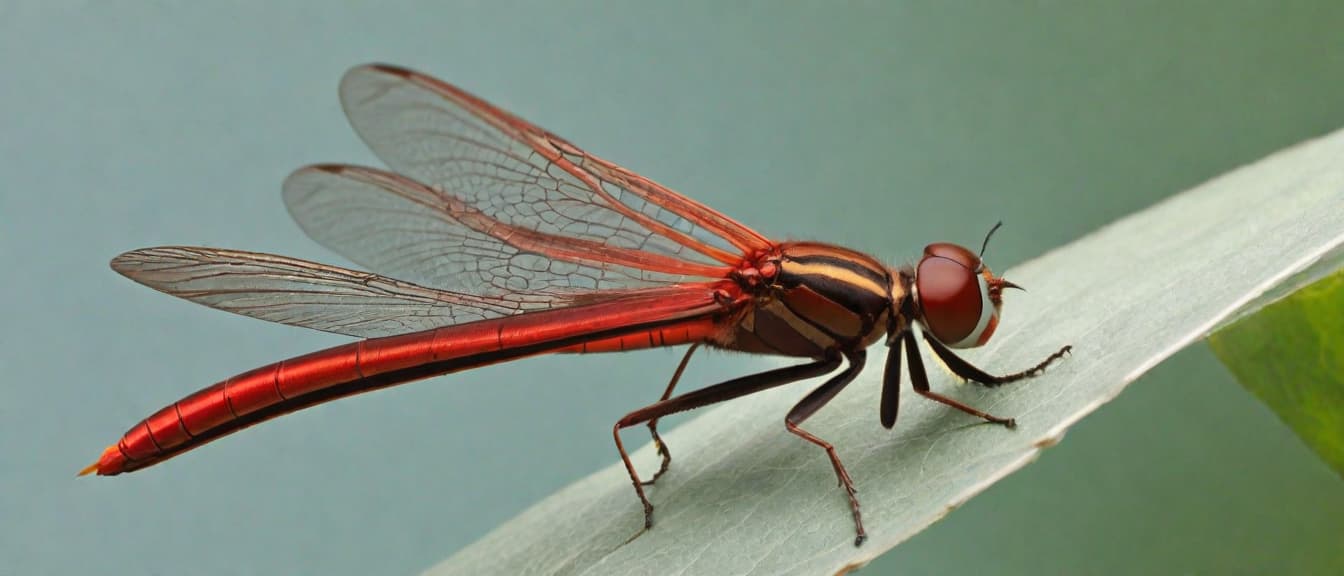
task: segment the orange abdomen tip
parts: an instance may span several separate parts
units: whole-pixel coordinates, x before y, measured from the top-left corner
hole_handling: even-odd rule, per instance
[[[86,467],[79,472],[77,476],[85,476],[96,472],[100,475],[112,475],[120,472],[120,464],[123,458],[116,444],[108,446],[97,461]]]

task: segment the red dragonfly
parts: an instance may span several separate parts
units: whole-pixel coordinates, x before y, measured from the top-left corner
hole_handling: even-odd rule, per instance
[[[996,330],[1003,290],[1017,286],[992,274],[978,254],[949,242],[928,245],[918,266],[893,268],[857,251],[817,242],[776,242],[687,197],[593,155],[452,85],[407,69],[370,64],[347,72],[340,85],[341,102],[356,132],[393,171],[346,165],[315,165],[298,170],[285,181],[282,198],[293,217],[311,238],[376,274],[268,254],[198,247],[155,247],[128,252],[112,259],[112,269],[146,286],[208,306],[261,319],[357,337],[363,340],[284,360],[234,376],[185,397],[138,422],[81,474],[117,475],[150,466],[257,423],[330,400],[421,379],[543,353],[589,353],[690,345],[659,401],[629,413],[613,426],[613,437],[651,527],[653,507],[643,489],[667,471],[671,455],[655,428],[659,418],[820,375],[840,371],[797,403],[784,420],[788,431],[825,450],[850,502],[859,545],[865,538],[855,487],[832,445],[799,426],[851,382],[865,364],[865,348],[883,339],[889,347],[880,410],[881,424],[891,429],[897,414],[902,346],[916,393],[1009,428],[1015,423],[930,391],[913,325],[917,323],[927,345],[956,375],[991,387],[1032,376],[1069,351],[1067,346],[1030,369],[993,377],[954,355],[951,349],[983,345]],[[673,391],[693,352],[700,346],[808,359],[804,364],[749,375],[673,397]],[[620,430],[647,423],[662,463],[650,481],[642,482],[621,442]]]

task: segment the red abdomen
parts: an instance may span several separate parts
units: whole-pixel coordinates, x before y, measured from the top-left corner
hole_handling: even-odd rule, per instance
[[[739,289],[727,283],[722,287],[706,284],[656,290],[640,296],[568,308],[548,310],[401,335],[374,338],[322,350],[248,371],[196,392],[156,412],[128,430],[118,442],[108,447],[97,462],[81,473],[112,475],[144,468],[228,434],[272,418],[333,399],[429,377],[538,354],[556,352],[593,352],[679,344],[709,339],[722,332],[727,310],[747,304]],[[734,295],[732,305],[726,307],[721,298],[724,293]]]

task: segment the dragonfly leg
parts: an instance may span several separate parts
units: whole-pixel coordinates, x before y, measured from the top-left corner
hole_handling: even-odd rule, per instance
[[[855,546],[861,545],[867,538],[862,522],[860,506],[852,480],[841,462],[833,445],[799,427],[800,424],[831,400],[847,385],[851,382],[862,369],[866,360],[866,353],[863,349],[845,353],[850,363],[847,368],[811,392],[792,408],[785,419],[786,428],[792,433],[824,449],[831,462],[840,486],[845,489],[850,503],[856,530]]]
[[[925,397],[994,423],[1001,424],[1009,428],[1013,428],[1017,425],[1013,418],[998,417],[953,399],[931,391],[928,380],[913,332],[907,331],[903,337],[907,359],[907,365],[909,369],[913,388],[915,392]]]
[[[1033,367],[1022,371],[1000,376],[991,375],[976,367],[958,356],[944,345],[925,333],[924,338],[934,352],[948,367],[956,375],[966,380],[976,382],[989,387],[995,387],[1002,384],[1014,382],[1035,376],[1043,372],[1046,367],[1067,355],[1071,352],[1071,346],[1066,345]]]
[[[882,392],[880,402],[880,420],[883,426],[888,429],[893,428],[897,417],[899,405],[901,365],[902,350],[899,344],[889,345],[888,354],[884,371]]]
[[[653,507],[646,495],[642,483],[620,438],[621,430],[669,415],[733,399],[793,382],[830,373],[841,364],[840,354],[832,354],[815,362],[777,369],[741,377],[697,390],[643,407],[624,416],[613,427],[613,436],[620,455],[630,477],[635,490],[643,505],[645,516],[644,528],[632,538],[637,537],[652,526]]]
[[[653,485],[668,470],[671,460],[670,451],[658,433],[657,426],[659,419],[655,417],[647,423],[657,452],[661,457],[660,467],[650,480],[642,482],[645,485]],[[659,401],[660,402],[669,400],[691,357],[701,343],[695,342],[689,347],[678,366]]]

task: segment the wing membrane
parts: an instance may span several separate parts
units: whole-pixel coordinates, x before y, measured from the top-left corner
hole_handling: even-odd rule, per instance
[[[346,256],[363,266],[430,286],[486,295],[506,294],[515,291],[544,293],[638,288],[682,282],[686,277],[721,278],[730,270],[727,266],[699,264],[656,253],[610,245],[593,240],[523,228],[491,218],[458,196],[432,188],[398,174],[371,168],[322,164],[302,169],[289,176],[284,187],[284,200],[295,219],[310,237],[327,246],[344,246]]]
[[[554,238],[569,238],[604,247],[633,250],[680,260],[687,266],[714,267],[735,266],[746,254],[772,246],[764,237],[715,211],[622,168],[588,154],[561,139],[448,84],[408,70],[378,65],[352,69],[341,82],[341,99],[353,127],[377,155],[392,168],[442,195],[449,195],[503,225],[519,230],[532,230]],[[396,236],[421,237],[436,233],[423,226],[404,226],[396,220],[394,210],[347,212],[346,221],[359,221],[366,234],[318,235],[317,241],[373,270],[393,276],[422,279],[420,269],[454,269],[454,265],[437,262],[435,258],[454,258],[440,248],[419,247],[414,239],[391,240]],[[388,240],[369,247],[362,242],[372,227]],[[311,216],[304,207],[290,209],[301,224]],[[444,283],[444,287],[471,287]]]
[[[492,297],[435,290],[373,274],[274,255],[241,251],[191,247],[156,247],[128,252],[113,259],[112,269],[151,288],[217,309],[265,320],[363,338],[406,333],[573,304],[567,296],[515,292],[506,296]]]
[[[298,170],[286,182],[283,196],[292,215],[311,238],[379,274],[367,273],[268,254],[203,248],[167,247],[133,251],[115,258],[112,268],[144,285],[208,306],[266,320],[359,337],[404,333],[540,310],[685,287],[688,282],[723,279],[744,257],[773,246],[766,238],[707,207],[607,161],[588,154],[556,136],[448,84],[405,69],[376,65],[352,69],[341,82],[341,98],[351,124],[374,152],[400,174],[371,168],[325,165]]]

